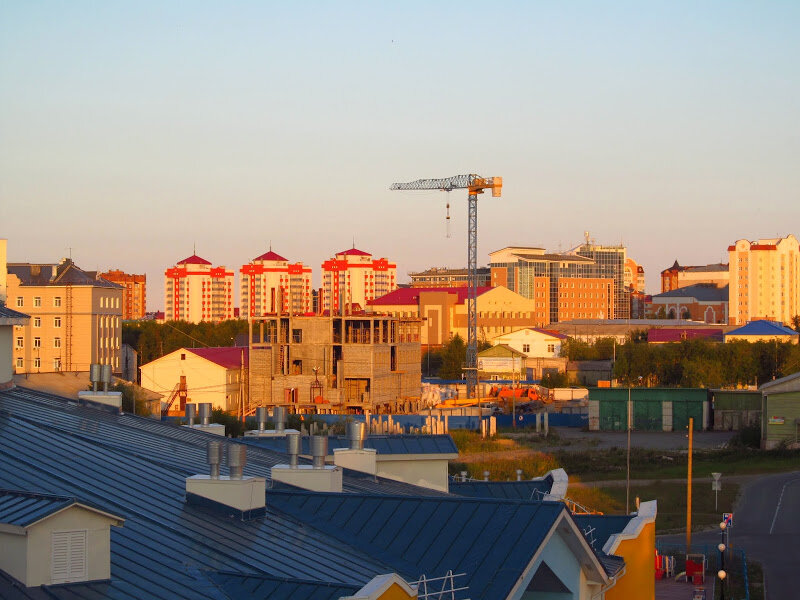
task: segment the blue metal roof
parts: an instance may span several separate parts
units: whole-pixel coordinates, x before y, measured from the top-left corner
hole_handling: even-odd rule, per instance
[[[741,327],[727,332],[726,336],[754,335],[755,336],[800,336],[800,333],[777,322],[765,320],[752,321]]]
[[[596,551],[600,552],[610,537],[615,534],[622,532],[628,524],[634,517],[630,515],[588,515],[585,514],[573,516],[576,522],[589,542]]]
[[[446,434],[441,435],[416,435],[410,434],[382,435],[370,435],[364,439],[364,447],[376,450],[379,455],[432,454],[458,454],[458,449],[450,436]],[[249,445],[270,449],[282,453],[286,453],[286,439],[273,437],[248,437],[243,440]],[[341,448],[349,448],[349,442],[345,436],[330,436],[328,442],[329,454],[332,454],[334,449]],[[302,447],[301,454],[310,455],[309,437],[305,435],[302,439]]]
[[[553,481],[552,476],[548,476],[544,478],[536,480],[510,481],[469,481],[465,482],[451,481],[449,485],[449,490],[451,494],[468,497],[480,498],[515,499],[521,500],[536,501],[541,500],[543,496],[550,493]]]
[[[75,499],[71,497],[31,493],[14,490],[0,490],[0,523],[22,527],[26,527],[75,503]]]
[[[520,577],[559,516],[568,512],[562,502],[541,502],[537,503],[463,498],[418,498],[269,491],[266,498],[269,505],[349,545],[360,548],[371,556],[394,565],[402,576],[413,577],[424,574],[430,577],[442,576],[449,570],[467,575],[458,580],[459,585],[468,585],[470,598],[505,599]]]
[[[274,577],[259,575],[244,575],[240,573],[222,572],[208,575],[231,599],[256,598],[269,598],[269,600],[292,600],[296,599],[311,600],[337,600],[342,597],[354,595],[362,586],[350,586],[339,584],[331,584],[309,581]]]

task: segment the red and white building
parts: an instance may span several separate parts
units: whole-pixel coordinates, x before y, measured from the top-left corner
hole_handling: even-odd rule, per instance
[[[270,249],[267,253],[257,257],[240,269],[241,279],[241,291],[240,316],[244,319],[278,313],[307,314],[312,312],[311,268],[304,266],[302,262],[292,263]]]
[[[352,247],[337,254],[322,264],[322,311],[331,311],[335,314],[346,314],[356,310],[364,310],[368,302],[391,292],[397,288],[396,271],[396,264],[390,262],[385,258],[373,259],[372,255]]]
[[[178,320],[196,323],[203,321],[217,322],[234,318],[233,292],[234,272],[228,270],[223,266],[215,267],[208,261],[194,254],[165,271],[165,317],[167,321]]]

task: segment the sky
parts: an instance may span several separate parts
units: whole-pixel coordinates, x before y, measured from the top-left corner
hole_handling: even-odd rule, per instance
[[[147,2],[34,2],[0,1],[0,237],[8,238],[8,261],[54,262],[70,254],[86,270],[116,268],[148,275],[148,310],[163,309],[163,270],[193,253],[235,270],[268,249],[311,266],[318,283],[320,263],[352,245],[397,263],[400,283],[412,272],[434,266],[464,267],[467,261],[465,192],[389,192],[390,183],[470,173],[504,177],[503,197],[481,196],[478,205],[478,264],[488,264],[488,253],[512,244],[566,250],[582,242],[585,230],[600,244],[626,244],[629,255],[645,267],[648,292],[660,292],[660,271],[670,265],[727,262],[727,246],[737,240],[800,234],[800,2],[467,2]],[[444,220],[450,198],[450,238]]]

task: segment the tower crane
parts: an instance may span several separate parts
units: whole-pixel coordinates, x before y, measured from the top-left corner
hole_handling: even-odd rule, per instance
[[[502,177],[492,177],[486,178],[473,174],[468,174],[439,179],[422,179],[405,183],[395,183],[391,185],[390,190],[433,190],[450,191],[454,189],[468,189],[468,263],[467,326],[468,334],[465,369],[467,388],[467,398],[475,398],[477,389],[477,289],[478,285],[477,268],[477,197],[489,188],[493,197],[501,197]]]

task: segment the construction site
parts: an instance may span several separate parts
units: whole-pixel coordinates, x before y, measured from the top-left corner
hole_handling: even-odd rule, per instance
[[[421,376],[420,319],[361,314],[355,315],[312,316],[277,315],[254,317],[249,320],[249,363],[245,415],[253,414],[258,406],[284,406],[290,413],[309,414],[405,413],[418,410]]]

